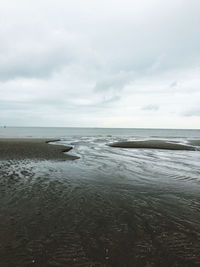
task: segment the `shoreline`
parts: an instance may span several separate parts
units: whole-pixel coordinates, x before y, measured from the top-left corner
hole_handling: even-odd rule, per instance
[[[48,143],[59,141],[58,139],[34,138],[0,138],[0,160],[11,160],[15,159],[16,160],[29,159],[52,160],[74,160],[79,158],[68,154],[64,154],[64,152],[69,152],[72,148],[71,146],[57,145],[52,145]]]

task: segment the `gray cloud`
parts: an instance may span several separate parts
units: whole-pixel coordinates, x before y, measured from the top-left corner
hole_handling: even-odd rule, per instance
[[[149,111],[147,110],[151,111],[155,111],[159,110],[159,106],[157,105],[148,105],[143,107],[142,106],[142,110],[146,110]]]
[[[177,87],[178,86],[178,82],[176,81],[175,81],[171,83],[170,86],[170,87],[174,88],[172,87]]]
[[[190,121],[190,113],[196,110],[200,100],[199,90],[200,86],[200,27],[200,18],[199,14],[200,2],[196,0],[186,1],[172,0],[164,2],[157,0],[116,1],[112,0],[106,1],[79,0],[69,1],[60,0],[26,1],[2,0],[0,14],[1,25],[0,30],[0,120],[5,124],[30,125],[75,126],[104,126],[145,127],[149,122],[148,111],[152,111],[151,115],[152,127],[161,127],[164,118],[170,128],[170,121],[172,112],[176,117],[177,127],[195,127],[197,121]],[[195,116],[199,116],[198,109]],[[56,121],[55,116],[60,117]]]
[[[183,114],[183,116],[190,117],[195,116],[199,117],[200,115],[200,107],[198,106],[199,107],[195,107],[191,109],[187,110],[181,114]]]

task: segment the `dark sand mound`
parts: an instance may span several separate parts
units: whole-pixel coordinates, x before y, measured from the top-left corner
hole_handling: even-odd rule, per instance
[[[200,140],[191,140],[188,142],[192,145],[196,146],[200,146]]]
[[[118,142],[111,144],[108,145],[112,147],[129,148],[142,148],[155,149],[159,149],[176,150],[188,150],[193,151],[196,149],[192,146],[175,143],[172,143],[161,140],[147,140],[145,141],[132,141],[122,142]]]
[[[67,152],[72,149],[72,147],[59,145],[51,145],[47,143],[51,142],[56,140],[38,139],[19,138],[12,139],[8,138],[1,138],[0,141],[0,160],[11,160],[15,159],[19,160],[24,159],[29,159],[52,160],[73,160],[78,158],[78,157],[70,155],[65,154],[62,152]]]

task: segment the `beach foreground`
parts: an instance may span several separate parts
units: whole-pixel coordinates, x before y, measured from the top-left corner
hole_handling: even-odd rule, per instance
[[[127,150],[120,150],[121,156],[117,158],[116,149],[103,145],[102,152],[105,148],[105,156],[97,157],[101,153],[99,148],[94,160],[95,147],[93,143],[89,154],[88,150],[89,142],[84,149],[80,147],[80,159],[75,161],[63,161],[62,151],[65,147],[47,144],[43,140],[8,140],[0,141],[1,152],[0,171],[0,266],[7,267],[46,266],[50,267],[83,266],[141,266],[184,267],[200,265],[200,212],[199,208],[200,196],[198,182],[195,187],[187,186],[183,183],[171,180],[153,180],[150,176],[145,180],[145,166],[141,165],[144,178],[137,179],[137,164],[130,172],[131,162],[142,163],[141,159],[137,160],[138,155],[143,155],[143,162],[151,152],[131,151],[127,159]],[[175,156],[164,151],[159,155],[159,166],[163,164],[162,171],[171,157],[181,157],[180,162],[182,162],[186,152],[179,152]],[[197,173],[191,174],[194,169],[191,162],[191,170],[187,165],[187,169],[194,178]],[[122,165],[123,159],[123,152],[126,157],[127,169]],[[110,150],[114,151],[113,161],[107,156]],[[36,147],[39,152],[40,157],[36,157]],[[193,151],[186,151],[192,156]],[[14,158],[7,160],[8,155]],[[95,144],[101,141],[97,138]],[[155,169],[158,161],[155,159]],[[169,175],[171,170],[167,165]],[[154,157],[159,154],[155,151]],[[132,181],[128,181],[131,177]]]

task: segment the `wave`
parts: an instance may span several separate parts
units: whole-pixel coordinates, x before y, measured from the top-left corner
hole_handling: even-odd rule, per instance
[[[111,147],[129,148],[133,148],[156,149],[177,150],[184,150],[195,151],[196,149],[194,146],[190,145],[185,145],[178,143],[165,141],[163,140],[146,140],[144,141],[134,141],[116,142],[111,144],[107,144]]]

